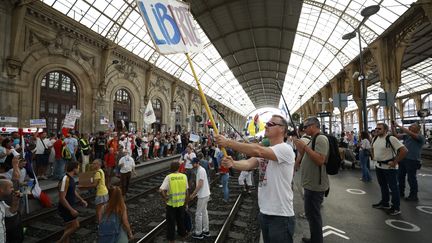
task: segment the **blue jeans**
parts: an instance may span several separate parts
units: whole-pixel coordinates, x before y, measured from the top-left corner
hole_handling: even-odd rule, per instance
[[[228,185],[229,177],[229,173],[224,173],[226,174],[221,174],[221,183],[223,187],[224,200],[227,201],[229,200],[229,189]]]
[[[65,170],[66,160],[62,159],[56,160],[55,159],[54,172],[54,177],[59,180],[62,179],[65,174]]]
[[[370,160],[369,159],[369,154],[363,150],[360,150],[359,158],[361,163],[362,175],[362,180],[365,181],[370,181],[371,179],[370,172],[368,166]]]
[[[408,176],[408,183],[410,187],[410,191],[409,196],[412,197],[417,197],[418,187],[418,185],[416,175],[419,164],[419,161],[406,159],[403,159],[399,164],[399,189],[402,195],[405,191],[405,178],[407,174]]]
[[[258,217],[259,219],[260,227],[262,232],[264,243],[272,243],[276,242],[291,243],[293,242],[294,231],[295,227],[295,216],[288,217],[284,216],[267,215],[265,214],[259,213]]]
[[[324,196],[325,192],[317,191],[312,191],[304,188],[304,206],[305,214],[309,224],[311,238],[311,243],[323,243],[322,222],[321,212],[320,211]]]
[[[164,145],[160,146],[159,153],[159,157],[165,157],[163,156],[164,152],[164,146],[162,146]]]
[[[395,169],[386,169],[376,168],[376,173],[378,182],[380,186],[381,192],[381,204],[387,206],[389,205],[390,195],[389,189],[390,189],[392,196],[392,208],[399,210],[400,208],[400,197],[398,184],[397,175],[398,171]]]

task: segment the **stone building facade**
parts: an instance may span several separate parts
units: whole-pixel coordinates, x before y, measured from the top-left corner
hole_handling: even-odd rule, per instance
[[[93,132],[125,126],[138,131],[154,129],[164,131],[185,130],[204,131],[208,128],[204,125],[208,118],[197,90],[94,32],[57,11],[38,1],[3,1],[0,6],[0,45],[0,116],[19,118],[17,123],[0,123],[1,126],[29,127],[31,119],[45,118],[50,131],[54,132],[60,130],[65,115],[72,108],[80,110],[82,114],[76,125],[76,129],[83,132]],[[217,105],[228,121],[240,130],[246,118],[207,96],[208,103]],[[143,119],[144,111],[149,100],[153,105],[158,121],[154,124],[144,124]],[[215,113],[215,120],[220,124],[220,130],[227,131],[230,127]],[[108,121],[107,125],[100,120]]]

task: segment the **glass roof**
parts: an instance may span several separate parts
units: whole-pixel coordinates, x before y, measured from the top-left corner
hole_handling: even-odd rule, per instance
[[[184,54],[164,55],[160,55],[156,50],[140,14],[136,9],[136,0],[41,0],[46,4],[56,9],[105,37],[165,71],[191,86],[197,88],[185,55]],[[195,71],[200,81],[201,86],[205,94],[211,97],[224,105],[245,116],[256,108],[251,101],[215,48],[204,33],[200,27],[199,29],[200,37],[204,44],[204,49],[201,53],[191,55]],[[196,21],[194,25],[199,26]]]
[[[320,89],[354,58],[359,54],[358,37],[350,40],[342,40],[342,35],[354,31],[363,19],[360,13],[365,7],[379,4],[381,8],[378,13],[370,17],[360,28],[362,46],[366,47],[406,11],[415,0],[303,0],[303,5],[283,89],[284,97],[292,97],[286,101],[291,111],[295,111]],[[136,10],[136,0],[41,0],[56,9],[101,35],[105,37],[195,88],[197,88],[185,56],[181,54],[169,55],[161,55],[157,52],[146,29],[140,13]],[[256,109],[241,86],[220,56],[201,28],[199,28],[200,37],[204,44],[204,51],[191,56],[198,76],[205,94],[243,115],[250,113]],[[427,59],[424,63],[409,68],[403,71],[402,78],[404,83],[398,96],[424,89],[424,85],[430,85],[431,60]],[[372,96],[378,88],[372,85],[369,89]]]
[[[305,102],[317,92],[345,66],[360,53],[358,37],[348,40],[343,40],[342,36],[355,30],[363,19],[363,17],[360,13],[365,7],[379,4],[381,8],[378,13],[368,18],[360,28],[362,47],[365,47],[374,40],[409,8],[411,3],[415,2],[415,0],[320,0],[314,1],[310,0],[303,0],[303,5],[298,26],[293,48],[283,90],[285,97],[292,97],[287,100],[288,106],[292,111],[296,111]],[[280,107],[283,102],[281,98]]]

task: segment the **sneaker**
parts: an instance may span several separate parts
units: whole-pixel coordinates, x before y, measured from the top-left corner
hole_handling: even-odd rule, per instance
[[[209,231],[207,232],[203,231],[202,235],[206,237],[210,237],[211,235]]]
[[[193,237],[191,238],[198,239],[204,239],[204,237],[202,233],[200,234],[193,233],[191,236]]]
[[[397,209],[390,209],[388,212],[389,215],[394,216],[401,214],[401,211]]]
[[[303,237],[302,240],[303,243],[311,243],[311,239],[309,238],[307,238]]]
[[[392,208],[388,205],[383,205],[380,201],[379,203],[373,204],[372,207],[378,209],[390,209]]]
[[[220,188],[221,188],[224,186],[222,185],[217,186]]]
[[[415,202],[419,201],[418,197],[416,196],[409,196],[404,198],[406,199],[404,200],[409,201],[413,201]]]

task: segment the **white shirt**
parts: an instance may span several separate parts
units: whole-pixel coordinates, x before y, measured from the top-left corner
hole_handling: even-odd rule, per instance
[[[373,145],[374,160],[379,161],[384,161],[389,160],[395,157],[399,148],[403,147],[404,146],[396,137],[392,136],[391,135],[389,139],[392,146],[386,147],[386,136],[382,136],[384,137],[377,137]],[[389,169],[389,168],[388,164],[383,164],[379,165],[377,162],[376,167],[383,169]],[[397,165],[394,169],[398,169]],[[392,148],[393,145],[393,150]]]
[[[177,141],[176,142],[177,144],[181,144],[182,143],[181,140],[181,136],[179,135],[177,135],[176,139]]]
[[[189,153],[191,154],[186,153],[184,156],[185,164],[185,168],[188,169],[192,169],[193,167],[192,163],[192,159],[196,157],[196,154],[193,152]]]
[[[3,201],[1,201],[0,204],[0,243],[2,243],[6,242],[6,232],[5,221],[5,217],[10,217],[14,215],[10,212],[10,207]]]
[[[132,171],[135,167],[135,163],[133,158],[129,155],[125,155],[119,160],[120,172],[121,173],[127,173]],[[120,165],[124,164],[124,166],[122,166]]]
[[[203,185],[197,193],[197,197],[200,198],[202,198],[210,196],[209,184],[208,183],[207,174],[205,170],[202,166],[200,166],[197,168],[196,181],[197,186],[199,181],[199,180],[203,180]]]
[[[36,154],[42,154],[44,153],[44,149],[46,148],[48,149],[51,145],[52,147],[52,145],[49,139],[48,138],[44,138],[42,144],[42,140],[39,138],[37,138],[36,143]],[[45,147],[44,145],[45,143]]]
[[[23,169],[20,169],[20,175],[19,182],[22,183],[24,182],[27,175],[27,172],[25,168],[21,168]],[[13,169],[10,169],[9,171],[4,174],[4,177],[5,175],[6,179],[8,179],[12,180],[13,173]]]
[[[295,156],[292,147],[284,142],[270,147],[273,151],[277,158],[277,161],[270,160],[259,158],[259,172],[260,170],[258,193],[258,200],[260,212],[267,215],[286,216],[294,216],[293,197],[293,192],[291,186],[294,170]]]

